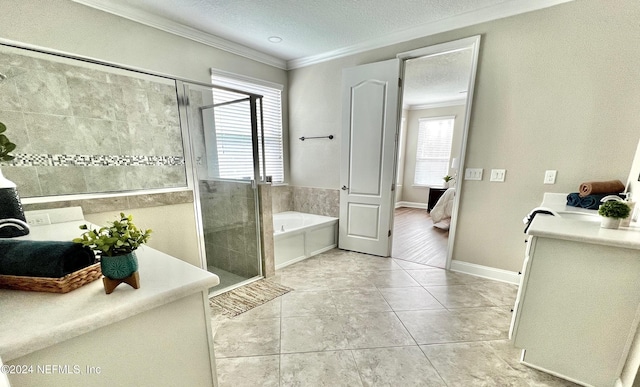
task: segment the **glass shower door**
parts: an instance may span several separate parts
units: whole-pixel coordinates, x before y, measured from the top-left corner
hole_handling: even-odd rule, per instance
[[[257,109],[257,97],[232,91],[184,83],[185,97],[189,98],[186,106],[194,181],[196,207],[199,213],[199,223],[201,235],[201,248],[208,270],[220,277],[220,285],[210,289],[210,294],[216,294],[262,276],[259,233],[259,213],[257,187],[258,172]]]

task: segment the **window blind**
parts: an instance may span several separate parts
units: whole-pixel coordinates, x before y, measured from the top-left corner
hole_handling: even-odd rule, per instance
[[[215,111],[216,140],[218,149],[218,156],[220,178],[244,179],[253,177],[250,110],[249,101],[217,107]],[[284,182],[282,127],[281,85],[272,84],[266,85],[264,82],[235,78],[227,74],[222,75],[212,71],[212,84],[262,95],[263,99],[263,116],[260,118],[260,109],[258,105],[258,123],[262,118],[264,129],[264,165],[261,145],[259,147],[260,166],[262,175],[272,176],[272,182]],[[222,90],[213,89],[213,96],[215,104],[245,98],[245,95]],[[259,146],[262,140],[262,133],[259,133]]]
[[[447,175],[449,171],[449,162],[452,142],[454,122],[454,117],[438,117],[440,118],[419,119],[419,127],[414,180],[414,185],[427,186],[442,186],[444,183],[443,177]]]

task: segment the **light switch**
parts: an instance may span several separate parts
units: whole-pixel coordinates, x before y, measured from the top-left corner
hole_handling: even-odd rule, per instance
[[[491,172],[490,181],[495,182],[504,182],[505,180],[506,170],[504,169],[492,169]]]
[[[464,179],[467,180],[478,180],[478,181],[482,180],[483,170],[484,169],[478,168],[466,168],[465,170],[465,174]]]

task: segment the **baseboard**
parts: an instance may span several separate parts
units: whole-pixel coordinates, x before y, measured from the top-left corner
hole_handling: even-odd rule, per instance
[[[525,365],[526,366],[546,373],[554,376],[571,382],[582,386],[586,386],[588,387],[592,385],[590,385],[559,373],[554,371],[549,370],[545,368],[534,365],[525,361],[526,360],[521,360],[521,364]],[[615,385],[617,386],[620,379],[618,379]]]
[[[328,246],[327,246],[315,251],[311,252],[309,255],[309,257],[311,257],[322,253],[333,249],[337,247],[337,244],[333,244]]]
[[[279,264],[275,265],[275,270],[277,270],[281,269],[285,267],[309,258],[309,256],[303,255],[286,261]]]
[[[486,266],[474,264],[462,261],[452,260],[451,263],[450,270],[476,276],[513,284],[519,285],[520,281],[520,277],[518,273]]]
[[[427,209],[427,204],[425,203],[410,202],[404,201],[399,201],[395,203],[395,208],[405,207],[414,208]]]
[[[337,244],[333,244],[310,253],[309,255],[303,255],[293,259],[286,261],[275,266],[275,269],[278,270],[285,267],[304,260],[312,257],[321,253],[328,251],[337,247]]]

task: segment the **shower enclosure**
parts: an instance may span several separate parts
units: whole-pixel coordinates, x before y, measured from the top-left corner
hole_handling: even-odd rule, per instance
[[[3,173],[18,185],[21,198],[44,198],[65,195],[87,195],[90,200],[128,193],[173,193],[193,188],[201,265],[220,277],[222,283],[211,291],[216,293],[262,276],[257,181],[263,181],[262,96],[125,67],[59,53],[53,54],[0,42],[0,77],[3,91],[0,95],[0,117],[9,128],[20,149],[12,163],[3,163]],[[164,243],[183,251],[187,242],[165,240]],[[168,225],[173,219],[163,219]],[[189,262],[198,261],[189,256]]]
[[[183,93],[181,103],[189,132],[189,143],[192,165],[194,193],[200,233],[201,249],[207,269],[220,277],[220,285],[210,289],[210,294],[216,294],[262,277],[259,231],[259,209],[257,182],[261,180],[260,168],[261,96],[228,89],[181,82]]]

